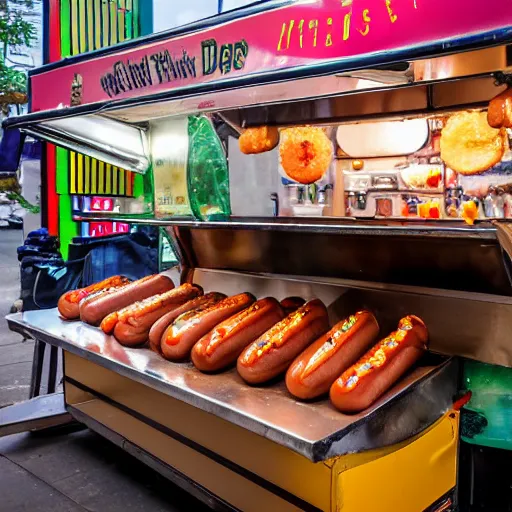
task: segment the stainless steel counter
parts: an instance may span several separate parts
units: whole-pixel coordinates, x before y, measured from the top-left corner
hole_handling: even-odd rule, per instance
[[[83,213],[74,217],[75,220],[88,222],[97,221],[113,221],[156,226],[174,226],[178,228],[186,228],[210,230],[214,229],[224,229],[310,233],[344,235],[421,237],[449,239],[460,239],[497,240],[496,228],[489,222],[481,222],[473,226],[469,226],[461,221],[445,220],[434,221],[408,220],[367,220],[351,218],[313,217],[232,217],[228,220],[222,221],[200,221],[192,219],[173,218],[167,219],[157,219],[123,215],[116,216],[110,213]]]
[[[217,375],[203,375],[189,363],[170,363],[147,349],[128,349],[117,343],[113,337],[104,335],[99,329],[81,323],[61,320],[56,309],[13,314],[6,318],[11,329],[61,348],[173,397],[231,422],[283,445],[314,461],[321,461],[334,456],[366,450],[399,442],[413,436],[431,424],[450,408],[456,389],[457,369],[455,360],[432,357],[413,371],[371,408],[357,415],[344,415],[335,410],[327,399],[306,403],[296,401],[287,392],[283,382],[261,387],[250,387],[243,382],[234,369]]]

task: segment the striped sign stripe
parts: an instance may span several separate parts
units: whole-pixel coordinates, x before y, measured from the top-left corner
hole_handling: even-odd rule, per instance
[[[133,173],[113,165],[102,162],[75,152],[69,152],[69,193],[76,195],[88,195],[133,196]]]
[[[139,35],[139,0],[61,0],[61,44],[63,51],[63,56],[80,54],[114,44]],[[132,197],[134,176],[131,172],[94,159],[75,152],[68,152],[69,192],[76,195],[107,195]]]

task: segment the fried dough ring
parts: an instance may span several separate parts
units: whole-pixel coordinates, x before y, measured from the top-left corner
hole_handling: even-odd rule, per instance
[[[279,141],[279,133],[277,127],[261,126],[262,127],[247,128],[239,138],[239,147],[241,152],[245,154],[256,154],[269,151],[276,147]]]
[[[489,126],[486,112],[462,112],[452,115],[448,120],[441,134],[441,157],[447,166],[460,174],[467,175],[482,173],[500,162],[503,157],[506,147],[506,129],[495,129]]]
[[[281,132],[280,156],[281,165],[286,174],[292,179],[302,184],[310,184],[321,179],[331,164],[333,157],[333,145],[321,127],[307,127],[284,128]]]

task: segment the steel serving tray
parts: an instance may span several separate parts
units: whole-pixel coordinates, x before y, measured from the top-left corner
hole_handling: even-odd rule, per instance
[[[425,359],[425,365],[417,367],[373,406],[360,414],[344,415],[335,410],[327,399],[310,402],[298,402],[289,395],[282,381],[263,387],[252,387],[245,384],[234,369],[215,375],[202,374],[189,363],[173,363],[166,361],[148,349],[132,349],[123,347],[111,336],[104,335],[100,330],[77,321],[70,322],[60,318],[57,309],[12,314],[7,317],[9,327],[13,330],[56,346],[207,412],[213,414],[289,448],[315,462],[344,454],[359,452],[400,442],[420,432],[432,424],[450,408],[456,391],[457,365],[455,359],[430,356]]]

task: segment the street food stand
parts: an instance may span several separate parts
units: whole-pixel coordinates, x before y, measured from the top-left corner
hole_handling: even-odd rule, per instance
[[[505,1],[493,0],[469,8],[463,0],[443,1],[320,0],[311,2],[276,1],[252,6],[185,27],[48,65],[31,73],[31,113],[6,122],[50,142],[144,176],[144,193],[107,213],[81,213],[76,219],[154,225],[171,245],[180,265],[169,272],[181,280],[230,295],[249,290],[257,296],[319,298],[327,305],[332,323],[363,307],[374,312],[386,333],[406,314],[420,315],[430,330],[429,355],[371,407],[354,415],[341,414],[325,399],[299,403],[288,394],[282,380],[259,388],[246,385],[234,369],[214,375],[202,374],[189,362],[171,363],[147,349],[125,348],[97,328],[61,319],[55,309],[9,315],[10,328],[64,350],[64,404],[70,414],[218,510],[344,510],[456,510],[461,357],[511,368],[512,348],[502,334],[511,330],[512,285],[506,221],[496,214],[467,218],[460,182],[450,184],[434,136],[454,112],[484,110],[492,98],[505,89],[511,64],[512,11]],[[236,140],[247,128],[265,126],[293,130],[296,125],[319,127],[333,143],[329,174],[315,185],[291,178],[282,156],[241,155]],[[374,171],[371,158],[342,147],[339,140],[357,132],[356,142],[371,136],[358,131],[361,126],[420,120],[426,130],[422,146],[431,148],[412,164],[428,166],[428,187],[400,170]],[[459,202],[445,200],[452,188],[460,193]],[[210,126],[217,128],[218,139],[207,134]],[[488,190],[474,205],[484,206]],[[382,142],[382,132],[367,140]]]

